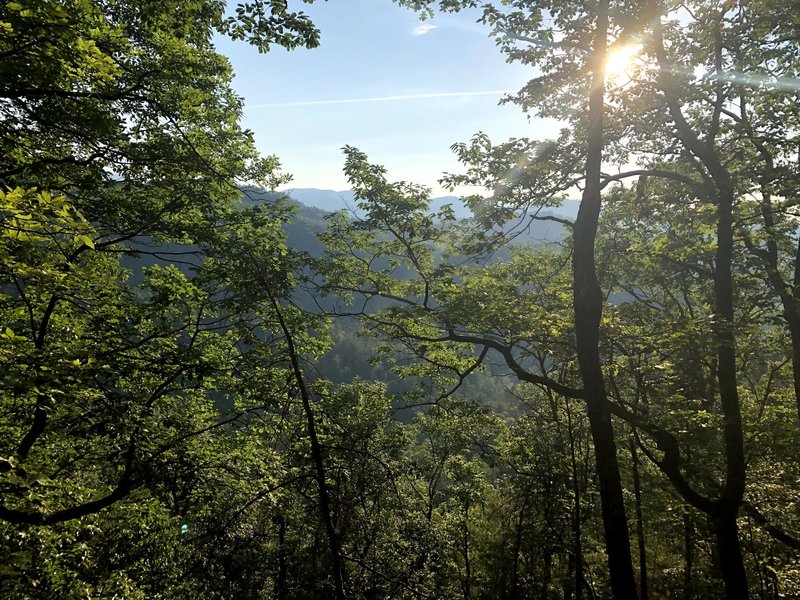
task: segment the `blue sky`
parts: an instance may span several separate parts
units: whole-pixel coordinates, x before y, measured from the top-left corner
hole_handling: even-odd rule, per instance
[[[334,0],[307,5],[295,0],[289,8],[309,13],[321,31],[321,45],[318,49],[287,52],[279,48],[263,56],[244,43],[218,40],[218,50],[229,57],[236,73],[234,88],[246,100],[243,125],[254,132],[260,151],[279,156],[286,170],[294,175],[293,187],[312,187],[343,190],[349,187],[343,175],[341,147],[347,143],[366,152],[372,161],[386,165],[391,179],[405,179],[433,187],[435,195],[445,193],[436,182],[443,171],[459,171],[459,166],[449,148],[452,143],[468,140],[475,132],[486,131],[495,141],[524,136],[537,138],[553,136],[553,126],[526,116],[514,105],[497,106],[503,90],[517,90],[533,76],[528,67],[506,63],[484,26],[475,23],[478,13],[443,15],[422,23],[414,13],[386,0]]]

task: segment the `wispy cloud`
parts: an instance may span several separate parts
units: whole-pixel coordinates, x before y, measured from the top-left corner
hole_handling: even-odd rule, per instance
[[[417,37],[422,36],[428,33],[437,28],[437,26],[431,23],[422,23],[416,27],[412,30],[411,35]]]
[[[284,107],[295,107],[325,105],[369,103],[426,99],[457,97],[488,96],[499,96],[515,92],[512,90],[481,90],[477,91],[440,92],[428,93],[382,96],[358,98],[309,100],[271,103],[251,104],[246,106],[247,109],[258,109]]]

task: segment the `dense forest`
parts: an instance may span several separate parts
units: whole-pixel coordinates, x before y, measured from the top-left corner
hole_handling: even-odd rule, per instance
[[[269,49],[316,48],[320,33],[296,0],[251,0],[232,7],[219,0],[18,0],[0,5],[0,594],[4,598],[420,598],[507,599],[788,598],[800,596],[800,6],[796,0],[396,0],[421,16],[478,8],[482,26],[508,60],[529,66],[533,79],[507,100],[533,116],[556,119],[563,127],[557,139],[494,141],[482,133],[452,147],[464,169],[442,177],[445,187],[475,189],[462,200],[473,216],[461,220],[449,205],[431,207],[431,190],[411,182],[396,182],[357,147],[344,147],[342,163],[357,202],[356,212],[324,213],[273,191],[290,181],[276,157],[259,155],[251,132],[240,126],[243,102],[233,91],[231,63],[214,48],[217,35]],[[636,57],[622,74],[612,68],[612,57],[631,47]],[[563,200],[581,198],[575,218],[558,209]]]

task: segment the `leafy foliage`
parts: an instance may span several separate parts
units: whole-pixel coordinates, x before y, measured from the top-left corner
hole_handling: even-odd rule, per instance
[[[287,182],[276,158],[258,156],[251,135],[239,126],[242,104],[230,88],[231,66],[213,48],[214,33],[248,41],[259,49],[315,47],[320,33],[284,0],[244,2],[229,12],[221,1],[113,2],[20,0],[0,6],[0,433],[0,591],[7,597],[244,598],[578,598],[606,596],[614,587],[605,554],[609,545],[601,504],[604,477],[579,352],[573,255],[587,247],[577,224],[552,213],[575,188],[589,185],[590,103],[600,4],[531,1],[411,0],[400,2],[426,14],[475,8],[508,59],[539,68],[536,78],[508,100],[566,125],[556,140],[492,142],[484,133],[453,147],[465,171],[444,176],[445,184],[481,186],[486,192],[465,198],[475,217],[459,223],[450,207],[431,213],[428,188],[394,181],[357,148],[345,147],[345,168],[363,215],[330,214],[323,223],[276,195],[255,190]],[[798,586],[797,412],[800,394],[800,294],[797,283],[796,14],[773,0],[724,5],[699,0],[685,5],[609,2],[606,50],[635,42],[639,54],[626,79],[606,79],[603,160],[626,170],[598,175],[604,206],[590,241],[602,312],[596,349],[614,430],[609,427],[642,597],[789,597]],[[550,220],[565,234],[549,244],[526,243],[522,231]],[[731,560],[738,560],[744,583],[732,588]]]

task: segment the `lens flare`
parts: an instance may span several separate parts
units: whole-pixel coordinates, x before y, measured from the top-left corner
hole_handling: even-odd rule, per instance
[[[630,79],[634,64],[642,48],[641,44],[629,44],[613,47],[610,51],[607,56],[605,67],[607,81],[611,83],[623,83]]]

